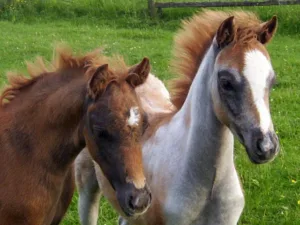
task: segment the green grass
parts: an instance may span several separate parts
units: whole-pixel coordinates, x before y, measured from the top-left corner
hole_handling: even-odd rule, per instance
[[[0,11],[0,71],[2,84],[7,80],[4,75],[7,70],[25,70],[25,60],[32,60],[40,54],[50,61],[52,54],[53,45],[58,42],[66,42],[77,51],[87,51],[103,45],[107,54],[119,53],[123,55],[128,63],[133,64],[147,56],[151,59],[153,72],[166,82],[172,76],[168,67],[172,49],[172,40],[181,19],[191,16],[195,9],[165,9],[161,17],[151,20],[147,17],[146,10],[147,2],[143,0],[128,1],[114,0],[93,0],[33,1],[29,4],[23,0],[19,0],[18,4],[7,6]],[[236,142],[236,164],[245,191],[246,206],[239,224],[246,225],[295,225],[300,224],[300,206],[298,202],[300,198],[300,90],[300,55],[300,21],[298,17],[300,10],[299,6],[247,8],[256,12],[264,19],[270,18],[274,14],[278,14],[280,27],[277,35],[268,47],[277,76],[278,82],[271,94],[271,106],[274,123],[280,139],[282,151],[277,159],[270,164],[257,166],[250,163],[244,149]],[[102,201],[99,224],[116,225],[116,214],[106,201]],[[63,224],[79,224],[77,210],[77,194],[75,196]]]

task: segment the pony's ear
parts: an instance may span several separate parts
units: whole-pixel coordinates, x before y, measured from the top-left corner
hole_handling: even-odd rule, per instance
[[[223,48],[230,44],[235,38],[236,34],[236,30],[235,25],[234,16],[231,16],[222,22],[222,23],[218,29],[216,37],[217,45],[218,43],[219,48]]]
[[[129,84],[135,88],[136,87],[144,83],[146,80],[149,74],[150,70],[150,63],[149,59],[145,57],[140,63],[135,65],[130,68],[128,72],[128,76],[126,80]]]
[[[278,21],[277,17],[275,16],[273,16],[272,19],[262,24],[261,23],[261,27],[258,33],[258,39],[262,44],[266,44],[267,43],[271,40],[275,33],[277,29]]]
[[[99,66],[91,77],[89,81],[88,82],[88,86],[87,88],[89,96],[94,99],[101,93],[103,92],[107,85],[107,76],[109,72],[108,68],[108,64],[104,64],[104,65]]]

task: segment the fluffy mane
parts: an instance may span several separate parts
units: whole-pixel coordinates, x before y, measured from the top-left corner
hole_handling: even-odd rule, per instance
[[[246,42],[256,37],[257,30],[259,29],[261,23],[257,16],[253,13],[241,11],[226,12],[220,11],[213,11],[205,10],[205,11],[198,13],[189,20],[183,21],[181,28],[175,37],[174,59],[172,62],[172,67],[177,75],[179,76],[172,81],[171,82],[171,100],[177,109],[181,108],[186,98],[193,80],[202,61],[219,27],[224,20],[231,16],[235,16],[235,22],[237,29],[237,41]]]
[[[63,71],[71,69],[77,69],[85,71],[87,75],[91,74],[95,71],[98,66],[105,64],[109,64],[110,69],[115,72],[114,74],[120,76],[113,78],[119,80],[124,80],[127,73],[127,67],[122,57],[119,56],[107,57],[101,54],[101,50],[99,49],[95,50],[84,55],[74,55],[73,51],[69,47],[62,46],[55,48],[52,61],[47,67],[45,61],[42,57],[38,57],[34,63],[27,63],[27,70],[29,77],[23,74],[11,72],[7,72],[8,85],[4,89],[0,97],[0,104],[3,105],[8,103],[14,99],[23,89],[30,86],[36,82],[42,77],[47,75],[48,73],[55,72]]]

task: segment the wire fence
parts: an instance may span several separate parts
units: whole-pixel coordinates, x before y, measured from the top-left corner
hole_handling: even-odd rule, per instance
[[[201,1],[201,0],[196,1],[186,0],[177,0],[173,1],[161,0],[157,1],[153,0],[148,0],[148,6],[149,12],[151,17],[155,17],[157,11],[161,13],[163,8],[168,8],[189,7],[203,7],[201,8],[210,7],[227,7],[248,6],[261,6],[282,5],[291,5],[300,4],[300,0],[227,0],[229,1],[224,0],[204,1],[206,0]]]

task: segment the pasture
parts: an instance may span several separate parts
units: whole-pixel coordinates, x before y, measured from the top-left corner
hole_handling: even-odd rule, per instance
[[[191,16],[197,9],[165,9],[161,17],[151,20],[146,16],[147,1],[143,0],[97,0],[32,1],[18,0],[12,5],[0,10],[0,64],[1,84],[4,85],[6,80],[5,72],[9,70],[25,71],[25,61],[33,60],[37,56],[43,56],[50,61],[54,44],[63,41],[77,51],[88,51],[98,47],[104,47],[104,51],[109,55],[117,53],[123,55],[128,63],[132,64],[137,63],[143,56],[149,56],[152,66],[152,72],[166,82],[173,76],[169,63],[172,57],[172,43],[173,37],[180,24],[181,19]],[[300,6],[275,6],[273,7],[260,7],[244,8],[258,13],[264,21],[274,15],[278,15],[279,21],[279,29],[274,39],[268,46],[274,68],[277,75],[277,82],[272,91],[270,100],[273,119],[281,144],[281,153],[272,163],[265,165],[253,165],[249,160],[244,149],[236,142],[235,159],[237,168],[245,193],[246,205],[239,225],[300,225],[300,89],[300,22],[298,16],[300,12]],[[99,224],[115,225],[117,216],[106,201],[102,199]],[[77,210],[77,195],[76,194],[62,225],[79,225]]]

